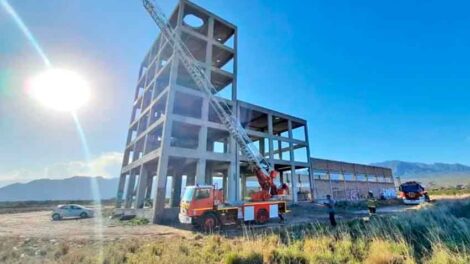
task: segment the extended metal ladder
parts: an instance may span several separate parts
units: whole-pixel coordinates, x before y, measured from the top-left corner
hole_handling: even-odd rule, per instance
[[[242,153],[248,160],[251,167],[255,167],[260,170],[267,176],[273,169],[271,165],[258,150],[250,138],[245,130],[233,115],[231,106],[227,104],[224,100],[218,99],[215,95],[217,91],[210,81],[203,68],[197,64],[196,60],[188,48],[167,21],[166,17],[163,12],[153,0],[143,0],[143,4],[150,15],[160,29],[162,34],[167,40],[169,44],[173,47],[175,58],[179,58],[182,63],[200,90],[204,92],[209,99],[210,104],[230,134],[235,140],[239,146]]]

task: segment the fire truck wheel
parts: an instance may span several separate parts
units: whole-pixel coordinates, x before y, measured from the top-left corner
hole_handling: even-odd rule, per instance
[[[217,225],[217,218],[212,214],[208,214],[204,216],[203,216],[201,220],[201,227],[204,232],[213,232]]]
[[[259,224],[265,224],[269,219],[269,215],[267,210],[265,209],[261,209],[257,212],[256,219],[256,223]]]

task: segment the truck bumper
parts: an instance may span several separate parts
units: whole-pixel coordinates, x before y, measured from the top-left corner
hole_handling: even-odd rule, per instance
[[[418,198],[420,199],[413,200],[404,198],[403,200],[404,204],[411,205],[416,205],[420,204],[424,202],[424,198],[422,197]]]
[[[191,224],[192,222],[192,218],[186,215],[184,215],[180,213],[179,216],[179,222],[183,224]]]

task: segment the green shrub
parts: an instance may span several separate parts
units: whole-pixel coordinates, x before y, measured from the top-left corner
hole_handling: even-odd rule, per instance
[[[308,260],[304,253],[295,249],[291,247],[285,247],[279,249],[272,252],[268,259],[268,263],[277,264],[288,264],[292,263],[301,264],[307,264]]]
[[[226,256],[225,263],[228,264],[262,264],[263,262],[263,257],[261,254],[253,252],[249,252],[251,253],[244,255],[240,255],[237,253],[230,253]]]

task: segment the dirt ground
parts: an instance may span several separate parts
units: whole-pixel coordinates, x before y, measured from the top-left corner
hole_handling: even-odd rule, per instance
[[[9,214],[4,214],[0,215],[0,236],[56,239],[78,240],[100,238],[95,235],[100,233],[96,227],[96,218],[80,219],[74,219],[58,221],[51,221],[51,211],[38,211],[34,212]],[[184,235],[191,232],[185,230],[167,226],[155,225],[149,225],[129,226],[123,225],[114,220],[103,219],[101,227],[102,229],[103,239],[107,240],[112,239],[139,237],[162,236],[172,235],[173,236]]]
[[[194,233],[190,226],[178,224],[176,220],[173,226],[157,225],[152,224],[132,226],[126,225],[116,220],[103,217],[101,225],[96,218],[55,221],[51,221],[51,211],[37,211],[33,212],[6,214],[0,214],[0,237],[16,237],[73,240],[96,239],[112,240],[124,238],[142,237],[187,236],[192,236]],[[276,221],[272,221],[267,224],[260,226],[253,226],[256,228],[273,228],[281,226],[299,224],[315,221],[324,222],[328,221],[328,216],[324,207],[319,204],[305,203],[290,208],[290,212],[285,215],[286,220],[282,225]],[[355,209],[351,209],[337,208],[337,220],[339,221],[362,217],[367,215],[367,210],[359,208]],[[400,213],[406,210],[412,210],[418,208],[415,206],[408,206],[399,205],[383,206],[378,208],[378,214]],[[233,235],[241,232],[239,226],[231,226],[233,227],[224,228],[223,232]],[[96,234],[102,234],[100,237]]]

